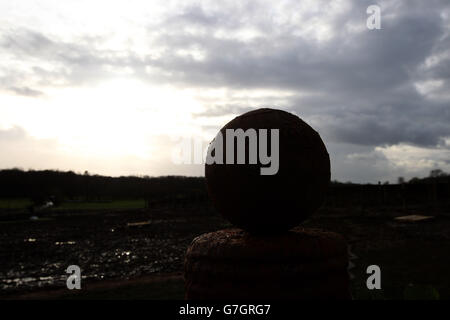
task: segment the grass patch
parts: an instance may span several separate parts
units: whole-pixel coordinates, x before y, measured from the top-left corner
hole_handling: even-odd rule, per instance
[[[71,202],[64,202],[60,205],[56,207],[52,208],[52,210],[94,210],[117,209],[140,209],[145,208],[146,203],[144,199],[133,199],[129,200],[123,200],[101,201],[93,201]],[[33,204],[31,200],[26,198],[0,198],[0,209],[6,209],[25,210]]]
[[[31,200],[26,198],[0,198],[0,209],[25,209],[32,204]]]
[[[145,200],[141,199],[135,200],[119,200],[100,202],[64,202],[59,206],[54,209],[58,210],[94,210],[117,209],[140,209],[145,208]]]
[[[16,220],[12,220],[0,221],[0,225],[5,225],[19,223],[37,223],[45,221],[50,221],[54,219],[48,218],[39,218],[38,220],[22,219]]]

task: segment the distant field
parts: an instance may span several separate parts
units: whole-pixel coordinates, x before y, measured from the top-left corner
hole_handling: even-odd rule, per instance
[[[57,207],[58,210],[91,210],[114,209],[138,209],[145,208],[145,200],[141,199],[135,200],[118,200],[107,202],[66,202]]]
[[[24,209],[28,206],[31,205],[31,200],[30,200],[26,198],[3,199],[0,198],[0,209]]]
[[[141,199],[135,200],[120,200],[100,202],[63,202],[60,206],[53,208],[56,210],[91,210],[114,209],[140,209],[145,207],[145,200]],[[16,199],[0,199],[0,209],[25,209],[32,204],[31,199],[21,198]]]

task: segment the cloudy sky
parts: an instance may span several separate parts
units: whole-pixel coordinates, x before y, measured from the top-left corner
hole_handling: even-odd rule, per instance
[[[425,176],[434,168],[450,171],[450,4],[449,0],[407,1],[236,1],[110,1],[0,0],[0,168],[55,169],[114,175],[163,175],[172,174],[203,175],[202,165],[177,165],[172,160],[173,149],[183,139],[203,139],[205,146],[220,127],[237,115],[258,107],[274,107],[295,113],[316,129],[321,135],[329,151],[332,163],[332,178],[342,181],[373,182]],[[375,3],[381,7],[381,30],[370,30],[366,27],[367,7]]]

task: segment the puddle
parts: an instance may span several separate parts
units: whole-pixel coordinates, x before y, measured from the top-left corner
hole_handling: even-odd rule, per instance
[[[66,241],[64,242],[55,242],[55,245],[73,245],[77,243],[74,241]]]

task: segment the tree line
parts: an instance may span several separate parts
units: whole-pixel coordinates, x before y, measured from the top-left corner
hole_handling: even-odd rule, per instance
[[[114,177],[91,174],[87,171],[83,174],[70,171],[46,170],[25,170],[11,169],[0,170],[0,198],[30,198],[36,203],[40,203],[50,199],[54,202],[70,200],[95,201],[119,199],[145,199],[151,202],[163,201],[167,202],[174,201],[205,200],[208,196],[204,177],[169,176],[156,177],[140,176],[126,176]],[[400,177],[397,184],[393,184],[390,188],[376,189],[392,195],[399,192],[411,194],[412,197],[419,198],[423,197],[432,190],[432,197],[446,198],[450,187],[450,175],[439,169],[431,171],[429,176],[424,178],[413,178],[407,182]],[[345,198],[354,199],[354,194],[360,194],[366,190],[372,190],[375,185],[368,184],[362,185],[349,182],[345,183],[334,181],[330,183],[329,200],[333,198],[344,200]],[[392,199],[392,196],[383,195],[383,199]],[[369,196],[375,193],[368,191]]]
[[[155,177],[122,176],[116,177],[97,175],[92,175],[87,172],[81,174],[70,171],[44,170],[40,171],[36,170],[6,169],[8,170],[0,170],[0,198],[30,198],[36,202],[50,198],[55,201],[68,200],[83,200],[92,201],[96,200],[144,198],[149,199],[164,199],[170,197],[206,197],[206,190],[204,178],[200,177],[171,176]]]

